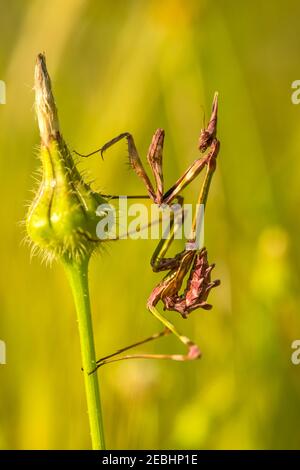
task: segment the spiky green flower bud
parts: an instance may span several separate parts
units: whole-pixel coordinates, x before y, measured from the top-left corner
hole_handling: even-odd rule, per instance
[[[39,249],[47,259],[62,257],[79,261],[82,257],[89,256],[95,248],[99,246],[100,241],[96,236],[96,226],[100,219],[96,214],[97,207],[106,201],[99,194],[95,193],[85,181],[77,169],[72,156],[60,132],[57,110],[51,88],[51,82],[46,67],[44,54],[38,54],[35,70],[35,105],[41,138],[40,156],[42,163],[42,179],[36,195],[29,209],[26,219],[27,232],[35,248]]]
[[[35,248],[40,250],[47,259],[59,258],[63,263],[72,291],[76,307],[79,331],[89,420],[93,449],[98,450],[104,448],[104,435],[98,379],[97,374],[90,374],[96,368],[96,360],[88,282],[88,266],[91,253],[102,243],[96,236],[96,227],[99,220],[96,211],[99,205],[106,202],[99,194],[95,193],[85,181],[77,169],[71,154],[61,135],[58,121],[57,110],[51,88],[51,84],[47,69],[44,55],[40,54],[37,59],[35,70],[35,104],[41,139],[40,157],[42,162],[42,179],[36,195],[29,209],[26,219],[27,232]]]

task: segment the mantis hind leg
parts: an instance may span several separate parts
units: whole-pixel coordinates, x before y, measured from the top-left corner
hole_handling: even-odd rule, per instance
[[[198,359],[201,357],[201,352],[198,346],[191,340],[188,337],[181,334],[172,323],[159,313],[155,306],[151,305],[147,305],[149,310],[166,328],[160,333],[153,335],[147,339],[122,349],[108,356],[104,357],[97,361],[97,365],[95,369],[92,373],[102,366],[106,364],[123,360],[134,359],[167,359],[177,361],[188,361]],[[114,357],[127,350],[166,335],[172,333],[189,349],[186,354],[137,354],[126,355],[114,358]]]
[[[171,322],[167,319],[157,310],[155,306],[151,305],[147,305],[149,310],[159,321],[163,323],[165,327],[177,337],[188,349],[188,353],[184,355],[185,354],[176,354],[168,355],[168,358],[173,360],[180,361],[194,360],[201,357],[201,352],[198,346],[190,339],[186,336],[181,334]]]

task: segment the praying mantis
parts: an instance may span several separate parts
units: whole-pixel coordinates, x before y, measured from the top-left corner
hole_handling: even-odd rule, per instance
[[[105,364],[122,360],[133,359],[170,359],[176,361],[187,361],[201,358],[201,352],[198,346],[190,338],[181,334],[173,324],[157,310],[157,303],[162,302],[164,310],[175,311],[179,312],[183,318],[187,318],[190,313],[198,308],[211,309],[211,305],[207,303],[207,298],[211,289],[219,285],[219,280],[211,281],[211,273],[215,264],[209,265],[206,248],[191,244],[195,242],[196,224],[196,218],[193,219],[192,235],[183,251],[170,258],[165,256],[174,238],[174,223],[170,228],[170,233],[168,239],[161,239],[151,259],[151,266],[154,272],[168,271],[165,277],[154,287],[147,301],[147,308],[154,317],[164,325],[164,330],[136,343],[132,344],[98,360],[96,368],[91,373]],[[147,155],[147,159],[153,174],[155,187],[152,183],[141,161],[132,135],[126,132],[112,139],[99,149],[87,155],[76,153],[82,157],[88,157],[100,151],[101,156],[113,145],[123,139],[127,140],[130,165],[137,175],[144,183],[149,197],[154,203],[160,206],[164,204],[169,205],[176,199],[181,203],[183,199],[180,194],[184,188],[194,180],[202,170],[206,169],[204,180],[201,187],[197,203],[205,208],[212,178],[216,168],[216,161],[220,145],[217,135],[218,93],[214,94],[211,116],[207,126],[201,130],[198,146],[201,156],[193,162],[171,188],[165,192],[162,167],[164,136],[164,131],[159,129],[155,132]],[[132,354],[120,355],[131,349],[171,333],[172,332],[187,349],[185,354]],[[185,278],[187,278],[185,290],[180,294]]]

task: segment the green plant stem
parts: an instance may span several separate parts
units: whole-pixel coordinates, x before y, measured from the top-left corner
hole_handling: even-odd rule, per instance
[[[101,450],[105,449],[104,432],[102,416],[99,385],[97,373],[88,374],[96,368],[96,359],[93,332],[89,292],[88,279],[88,268],[89,258],[87,257],[79,262],[72,260],[64,260],[64,264],[71,287],[76,307],[79,329],[83,370],[90,427],[93,450]]]

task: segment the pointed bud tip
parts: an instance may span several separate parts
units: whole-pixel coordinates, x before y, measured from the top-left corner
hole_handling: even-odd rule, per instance
[[[52,91],[51,80],[47,70],[45,54],[39,53],[37,57],[35,68],[35,106],[38,122],[41,138],[44,145],[47,146],[51,140],[56,138],[59,131],[59,125],[56,106]]]

